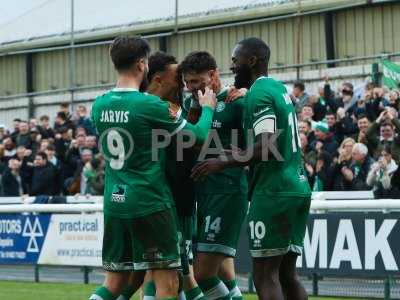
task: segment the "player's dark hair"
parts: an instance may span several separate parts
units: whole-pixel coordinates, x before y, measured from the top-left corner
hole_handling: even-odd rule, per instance
[[[305,89],[305,86],[303,82],[295,82],[294,84],[294,88],[297,88],[301,90],[302,91],[306,90]]]
[[[41,151],[40,151],[36,154],[36,156],[40,156],[42,159],[47,161],[48,159],[47,154],[45,152]]]
[[[270,57],[270,49],[268,45],[262,40],[258,38],[254,37],[244,39],[237,43],[242,46],[243,50],[250,56],[254,56],[257,58],[258,64],[263,64],[268,65]]]
[[[147,41],[139,37],[133,37],[122,36],[115,38],[110,47],[110,56],[115,68],[118,72],[129,70],[133,64],[137,62],[143,58],[147,58],[150,52],[150,47]]]
[[[188,73],[193,73],[197,74],[212,70],[217,70],[217,65],[215,59],[211,54],[205,51],[196,51],[189,53],[179,65],[179,73],[183,74]]]
[[[155,74],[161,72],[165,72],[167,68],[167,66],[173,64],[177,64],[177,61],[175,57],[164,52],[158,51],[150,56],[149,59],[148,63],[149,65],[149,69],[147,77],[148,77],[148,81],[151,82]]]

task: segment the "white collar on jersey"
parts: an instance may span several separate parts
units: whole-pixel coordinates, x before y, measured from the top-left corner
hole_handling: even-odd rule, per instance
[[[138,91],[138,89],[134,88],[120,88],[116,87],[111,90],[114,92],[129,92]]]
[[[261,76],[257,78],[256,81],[260,79],[264,79],[271,78],[270,76]]]

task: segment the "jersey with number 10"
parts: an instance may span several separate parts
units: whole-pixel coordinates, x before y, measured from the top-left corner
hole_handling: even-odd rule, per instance
[[[172,135],[183,128],[187,122],[183,119],[174,117],[170,112],[168,103],[155,96],[132,89],[116,89],[96,98],[92,108],[92,118],[100,137],[99,141],[102,152],[106,160],[104,200],[104,213],[118,218],[134,218],[141,217],[170,208],[174,205],[170,190],[166,181],[165,170],[165,149],[155,149],[153,143],[153,129],[164,129]]]
[[[306,197],[311,194],[309,185],[303,167],[301,157],[301,151],[297,126],[297,120],[294,108],[291,100],[283,84],[269,77],[259,77],[251,87],[246,96],[246,105],[245,127],[254,133],[253,137],[265,132],[274,133],[279,134],[276,145],[278,151],[283,160],[279,162],[269,150],[268,160],[260,162],[254,165],[252,172],[252,195],[261,195],[295,197]]]

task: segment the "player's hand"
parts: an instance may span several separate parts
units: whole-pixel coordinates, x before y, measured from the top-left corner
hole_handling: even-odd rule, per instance
[[[224,166],[222,161],[216,158],[211,158],[213,159],[207,159],[195,165],[192,170],[191,177],[194,181],[198,181],[210,174],[213,173],[219,172],[219,171],[223,170],[223,166]]]
[[[230,103],[241,97],[245,96],[247,92],[247,89],[245,88],[238,89],[234,87],[230,87],[228,90],[227,96],[225,100],[225,103]]]
[[[210,108],[214,109],[216,105],[216,96],[214,92],[212,90],[207,87],[205,89],[204,95],[201,90],[198,90],[198,98],[200,106],[204,107],[205,106],[212,107]]]

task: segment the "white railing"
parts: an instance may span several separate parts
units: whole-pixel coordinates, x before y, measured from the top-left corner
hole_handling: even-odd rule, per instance
[[[336,211],[348,212],[355,211],[380,211],[386,213],[392,211],[400,211],[400,199],[373,199],[372,192],[362,191],[360,192],[334,192],[314,193],[311,205],[311,211],[314,213],[322,213]],[[26,202],[26,197],[23,202],[20,197],[12,198],[0,198],[0,213],[22,213],[27,212],[36,213],[40,212],[45,213],[78,213],[103,212],[102,196],[88,197],[80,196],[82,197],[67,197],[67,204],[32,204],[32,199]]]

